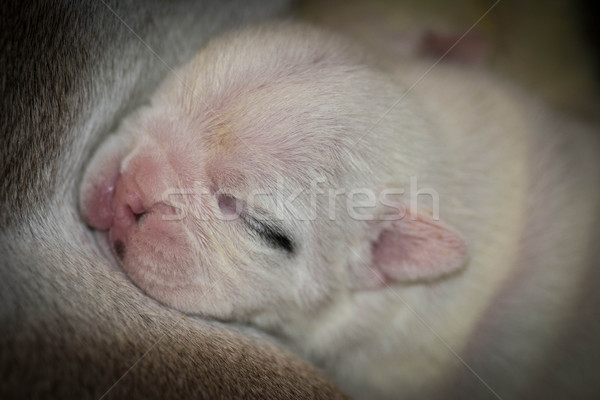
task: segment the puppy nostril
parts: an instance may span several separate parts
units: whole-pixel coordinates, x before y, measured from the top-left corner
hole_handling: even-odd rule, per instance
[[[140,213],[132,213],[134,214],[135,222],[138,223],[140,222],[143,217],[148,213],[146,212],[142,212]]]
[[[125,246],[122,240],[116,240],[113,244],[114,249],[115,253],[120,260],[123,261],[125,254]]]

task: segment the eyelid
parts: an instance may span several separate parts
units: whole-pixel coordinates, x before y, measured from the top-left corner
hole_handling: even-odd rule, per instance
[[[273,247],[279,248],[284,250],[290,254],[294,253],[295,247],[292,241],[286,233],[279,228],[271,226],[260,221],[256,218],[252,217],[244,211],[240,215],[240,216],[250,230]]]
[[[217,199],[219,207],[224,214],[231,215],[238,215],[252,233],[258,236],[265,242],[272,247],[285,250],[288,254],[294,253],[295,247],[293,242],[283,229],[263,222],[259,219],[266,219],[267,213],[265,212],[257,211],[257,215],[259,215],[263,218],[252,216],[248,211],[248,206],[242,200],[241,205],[241,209],[237,208],[240,200],[233,195],[225,193],[220,193]]]

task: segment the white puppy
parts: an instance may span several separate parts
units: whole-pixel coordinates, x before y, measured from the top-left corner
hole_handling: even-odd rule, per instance
[[[146,294],[187,313],[253,324],[273,334],[326,371],[354,396],[369,398],[430,398],[447,395],[446,389],[458,375],[471,380],[470,393],[511,398],[532,389],[530,383],[547,362],[545,353],[556,345],[590,260],[594,219],[598,197],[598,144],[585,128],[555,116],[527,100],[520,92],[477,72],[446,65],[431,66],[416,60],[402,60],[386,72],[370,64],[364,54],[336,37],[310,27],[280,25],[242,31],[214,41],[155,92],[150,105],[136,112],[98,151],[87,170],[80,193],[83,216],[128,275]],[[473,347],[490,341],[489,355],[473,356]],[[489,326],[510,326],[511,341]]]

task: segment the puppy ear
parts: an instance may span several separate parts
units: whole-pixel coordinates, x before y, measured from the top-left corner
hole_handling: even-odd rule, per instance
[[[354,285],[355,289],[373,289],[400,282],[409,282],[423,280],[432,280],[460,269],[466,262],[468,258],[467,246],[462,235],[450,226],[439,220],[435,220],[432,214],[425,210],[417,210],[416,212],[404,214],[403,218],[391,221],[375,221],[372,227],[375,231],[373,235],[375,239],[370,245],[370,258],[353,271]]]

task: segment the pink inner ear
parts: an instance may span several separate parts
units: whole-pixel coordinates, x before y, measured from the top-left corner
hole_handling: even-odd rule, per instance
[[[422,212],[414,216],[406,216],[402,219],[393,222],[391,226],[384,227],[373,245],[371,266],[383,277],[381,284],[399,281],[408,281],[424,279],[432,279],[452,272],[464,265],[468,256],[466,243],[461,235],[450,227],[439,221],[433,221],[431,216]]]

